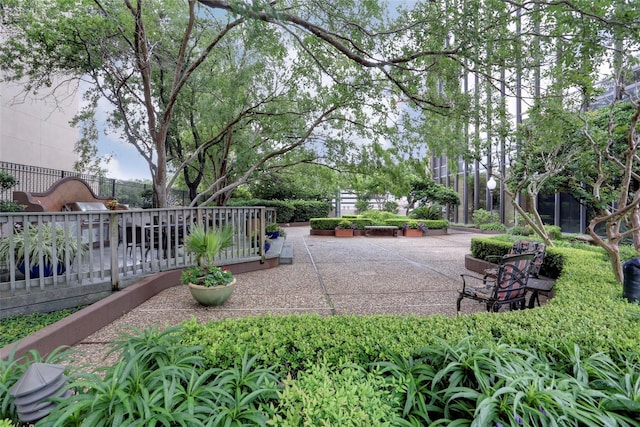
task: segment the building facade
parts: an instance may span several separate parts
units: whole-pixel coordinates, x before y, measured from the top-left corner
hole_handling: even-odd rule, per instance
[[[56,89],[55,96],[45,96],[26,94],[21,84],[10,82],[0,82],[0,161],[64,170],[73,170],[74,162],[79,158],[73,149],[78,140],[79,131],[70,125],[70,121],[79,111],[79,97],[76,82],[56,81],[52,87]]]

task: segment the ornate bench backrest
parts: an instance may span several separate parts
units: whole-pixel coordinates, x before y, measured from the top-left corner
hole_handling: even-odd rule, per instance
[[[493,299],[497,301],[507,301],[524,297],[526,291],[526,287],[532,262],[535,256],[532,252],[518,255],[505,256],[499,267]]]
[[[529,253],[534,253],[535,255],[533,262],[532,260],[531,268],[529,274],[536,278],[539,276],[540,271],[544,258],[546,254],[546,246],[543,242],[523,241],[525,240],[515,242],[510,252],[510,255],[515,255]]]

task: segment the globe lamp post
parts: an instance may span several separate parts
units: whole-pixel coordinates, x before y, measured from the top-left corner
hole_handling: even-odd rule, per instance
[[[497,185],[497,183],[492,175],[487,182],[486,185],[489,192],[489,209],[491,216],[491,221],[493,224],[493,198],[492,194],[495,189]]]

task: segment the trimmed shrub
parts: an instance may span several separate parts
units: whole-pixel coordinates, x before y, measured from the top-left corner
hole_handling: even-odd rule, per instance
[[[291,222],[295,212],[295,208],[292,202],[276,200],[252,199],[231,199],[228,204],[228,206],[259,206],[272,207],[276,209],[276,220],[280,223],[286,223]]]
[[[353,223],[357,225],[358,229],[363,230],[364,226],[373,225],[383,225],[396,226],[401,228],[407,223],[416,225],[422,223],[429,229],[447,229],[449,224],[447,220],[415,220],[404,217],[393,216],[393,218],[383,219],[376,219],[368,217],[348,215],[346,215],[341,218],[312,218],[310,221],[310,225],[311,229],[320,230],[331,230],[335,229],[341,219],[348,219]],[[373,214],[374,218],[379,216],[377,214]]]
[[[306,222],[315,217],[325,217],[330,213],[332,208],[331,203],[323,201],[314,201],[294,200],[290,201],[255,199],[231,199],[227,206],[259,206],[272,207],[276,208],[276,219],[278,223],[301,222]]]
[[[509,235],[520,236],[529,236],[533,234],[534,234],[533,229],[530,227],[525,225],[525,226],[521,225],[517,225],[513,227],[512,227],[507,231]]]
[[[478,237],[471,240],[471,255],[476,258],[485,260],[489,260],[493,257],[501,257],[507,254],[516,240],[523,240],[517,238],[511,239],[507,236],[497,236],[489,238]],[[563,267],[564,263],[562,252],[559,248],[551,247],[547,247],[546,254],[540,271],[540,275],[556,279],[559,277]]]
[[[413,349],[434,345],[443,339],[449,343],[455,343],[467,336],[477,343],[499,342],[523,349],[532,348],[558,360],[557,352],[568,344],[579,344],[584,356],[603,351],[616,360],[636,359],[640,350],[640,305],[623,301],[620,285],[616,283],[608,263],[597,253],[568,248],[550,248],[545,262],[556,259],[558,264],[562,263],[562,271],[555,284],[555,297],[547,304],[540,308],[502,313],[478,313],[473,315],[453,317],[439,316],[422,317],[418,316],[340,316],[322,317],[315,315],[270,316],[216,321],[201,326],[196,320],[185,323],[186,330],[182,335],[186,344],[198,343],[205,347],[204,356],[210,366],[233,366],[247,347],[251,354],[261,354],[261,360],[269,366],[274,365],[293,374],[311,363],[326,363],[336,366],[353,363],[363,366],[370,363],[391,358],[394,352],[407,357]],[[476,238],[487,246],[489,238]],[[511,246],[510,242],[504,242],[505,253]]]
[[[365,228],[363,226],[372,225],[372,221],[369,219],[350,216],[345,216],[341,218],[312,218],[310,221],[310,228],[314,230],[334,230],[338,226],[340,222],[346,219],[351,223],[356,225],[357,229],[361,230]]]
[[[400,218],[388,219],[384,221],[384,225],[396,226],[402,229],[404,224],[416,224],[422,223],[429,229],[435,230],[436,229],[448,229],[448,221],[444,220],[423,220],[409,219],[406,217],[404,218]]]
[[[512,246],[514,241],[519,239],[512,240],[508,238],[486,237],[476,237],[471,239],[471,248],[470,246],[471,255],[476,258],[486,260],[492,257],[502,257],[508,253]]]
[[[313,230],[334,230],[338,225],[343,218],[310,218],[310,228]]]
[[[478,209],[473,212],[472,216],[472,220],[475,225],[478,226],[485,224],[491,223],[491,212],[488,211],[484,209]]]
[[[294,207],[294,212],[292,217],[289,222],[307,222],[312,218],[323,217],[327,217],[331,211],[332,207],[331,202],[321,201],[313,201],[293,200],[289,202]]]
[[[485,224],[480,224],[478,228],[482,231],[499,231],[503,232],[507,230],[504,224],[498,223],[483,223]]]
[[[558,240],[562,238],[562,234],[561,229],[559,226],[549,225],[545,225],[544,227],[551,240]]]

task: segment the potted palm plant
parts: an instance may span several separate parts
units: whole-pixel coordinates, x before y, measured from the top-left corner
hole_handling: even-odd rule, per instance
[[[227,226],[222,228],[205,230],[203,226],[194,226],[185,239],[185,250],[195,255],[196,266],[189,267],[182,272],[180,282],[187,285],[194,299],[204,306],[215,306],[224,304],[235,288],[236,280],[232,273],[228,269],[219,267],[214,264],[215,258],[224,249],[233,245],[234,232],[233,228]]]
[[[65,232],[63,228],[55,226],[50,223],[43,223],[38,225],[32,224],[27,224],[24,229],[15,232],[10,236],[0,238],[0,260],[4,260],[8,264],[12,256],[18,268],[23,274],[26,272],[25,259],[28,259],[29,267],[29,277],[36,278],[43,276],[51,276],[55,270],[59,276],[66,271],[67,262],[71,263],[77,254],[83,254],[86,250],[86,245],[78,242],[77,238]],[[42,264],[39,263],[42,257]]]

